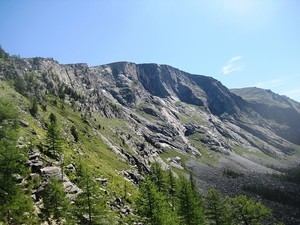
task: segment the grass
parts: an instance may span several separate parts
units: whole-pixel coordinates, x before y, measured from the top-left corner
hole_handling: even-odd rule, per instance
[[[164,152],[159,156],[166,162],[164,163],[170,164],[167,160],[168,158],[172,158],[179,157],[181,158],[181,165],[184,169],[183,170],[178,168],[172,168],[173,172],[174,172],[179,176],[185,176],[187,171],[186,166],[185,166],[187,161],[192,157],[187,154],[179,152],[170,148],[164,148]]]
[[[177,157],[177,156],[181,158],[182,162],[186,162],[190,157],[189,155],[182,153],[179,152],[170,148],[164,148],[164,152],[161,154],[160,155],[162,159],[172,158]]]
[[[199,152],[203,155],[200,157],[200,161],[203,163],[210,165],[214,165],[218,163],[220,156],[219,154],[213,151],[208,149],[204,144],[199,141],[199,140],[202,135],[203,134],[196,133],[192,135],[188,137],[188,138],[195,148],[199,150]]]
[[[300,156],[300,145],[296,145],[295,148],[295,154],[296,156]]]
[[[207,126],[207,121],[206,121],[196,114],[188,115],[182,113],[178,113],[177,115],[179,119],[183,124],[196,123],[200,125]],[[194,106],[192,105],[192,107],[196,107]]]
[[[87,166],[93,177],[105,177],[109,179],[109,185],[105,188],[117,195],[123,195],[125,183],[127,191],[134,195],[137,191],[136,187],[129,182],[125,181],[122,175],[119,175],[117,171],[130,169],[129,165],[118,155],[110,149],[100,138],[95,131],[99,123],[103,127],[98,131],[107,137],[111,137],[111,142],[115,145],[120,146],[124,149],[131,150],[127,145],[122,145],[122,141],[117,134],[113,135],[112,127],[116,130],[120,131],[128,129],[125,121],[116,118],[112,119],[105,118],[99,115],[95,117],[96,120],[89,118],[91,126],[85,124],[79,112],[75,111],[70,105],[59,99],[54,96],[47,96],[47,110],[44,112],[39,104],[37,119],[32,117],[29,112],[31,102],[25,97],[16,92],[7,82],[0,81],[0,97],[6,98],[13,102],[20,110],[20,118],[29,123],[29,127],[20,127],[19,134],[25,138],[25,142],[31,141],[33,146],[45,143],[46,131],[43,127],[49,120],[49,114],[55,113],[61,131],[63,142],[62,146],[65,158],[65,165],[71,163],[78,164],[79,158]],[[70,132],[70,128],[74,125],[79,133],[79,143],[75,142],[73,137]],[[77,150],[84,153],[81,157]],[[55,100],[57,101],[57,105],[51,104]],[[34,129],[36,135],[31,134]]]
[[[267,160],[271,160],[272,158],[272,157],[265,154],[264,152],[260,151],[250,151],[246,149],[236,145],[232,145],[231,147],[235,153],[241,156],[253,156],[257,157],[261,159]]]
[[[143,117],[148,120],[155,121],[159,120],[159,117],[154,116],[146,113],[143,111],[143,108],[147,108],[150,107],[150,104],[144,102],[144,103],[139,104],[136,109],[136,112]]]

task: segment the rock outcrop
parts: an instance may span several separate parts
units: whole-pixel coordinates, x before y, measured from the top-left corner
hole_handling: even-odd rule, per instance
[[[215,151],[229,155],[232,150],[232,146],[239,146],[243,148],[261,152],[276,158],[283,158],[294,153],[295,144],[299,144],[300,136],[299,127],[300,115],[299,104],[294,102],[285,103],[299,107],[285,107],[254,101],[244,98],[242,93],[237,91],[230,91],[218,81],[210,77],[190,74],[166,65],[150,64],[137,64],[126,62],[119,62],[100,66],[90,67],[86,64],[73,64],[63,65],[52,59],[38,58],[21,59],[17,58],[9,58],[9,67],[1,66],[0,75],[6,79],[18,79],[24,82],[34,82],[29,91],[37,97],[43,105],[43,95],[50,92],[62,98],[83,114],[92,113],[98,113],[109,118],[117,117],[124,120],[128,125],[134,129],[139,138],[128,139],[128,134],[119,134],[132,149],[135,154],[122,153],[121,149],[110,147],[115,151],[134,164],[141,161],[144,166],[168,148],[181,152],[191,153],[195,156],[201,156],[201,151],[191,139],[200,143],[206,148]],[[24,127],[27,124],[20,122]],[[104,140],[109,145],[110,141]],[[276,101],[282,101],[278,97]],[[276,113],[271,115],[271,111]]]

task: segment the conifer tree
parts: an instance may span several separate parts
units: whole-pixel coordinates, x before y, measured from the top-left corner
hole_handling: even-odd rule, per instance
[[[170,169],[169,168],[168,175],[168,194],[172,210],[175,211],[176,205],[177,195],[176,197],[178,186],[177,188],[176,180],[173,174],[173,171]]]
[[[29,111],[30,111],[30,113],[33,117],[37,117],[36,116],[38,112],[38,104],[36,98],[34,98],[32,102],[32,105]]]
[[[99,188],[97,188],[97,184],[95,182],[91,177],[86,168],[82,168],[82,172],[81,172],[79,184],[83,192],[77,196],[75,203],[76,207],[76,215],[80,222],[80,224],[94,225],[95,224],[110,224],[111,220],[107,211],[105,198],[99,192]]]
[[[166,183],[166,179],[165,174],[160,165],[158,162],[156,162],[152,164],[151,168],[152,176],[151,174],[151,179],[154,183],[158,189],[159,192],[166,192],[167,194],[167,187],[166,189],[167,184]]]
[[[50,123],[56,123],[57,121],[57,119],[54,113],[51,113],[49,116]]]
[[[201,206],[201,196],[196,194],[192,187],[191,182],[187,180],[183,177],[181,177],[180,180],[178,197],[179,199],[179,208],[178,212],[181,218],[183,224],[192,225],[206,224],[205,223],[205,219],[202,207]]]
[[[215,189],[211,189],[207,192],[206,197],[205,206],[205,213],[208,220],[209,224],[218,225],[228,225],[232,224],[230,211],[228,207],[227,201],[223,199],[220,193]]]
[[[254,224],[256,225],[263,224],[261,220],[265,219],[270,216],[271,212],[271,210],[259,202],[249,199],[244,195],[240,195],[231,199],[230,204],[233,217],[234,224],[241,224],[250,225]]]
[[[67,221],[72,220],[71,217],[71,207],[70,203],[67,199],[62,184],[55,177],[51,177],[48,181],[43,193],[43,200],[44,206],[43,213],[48,222],[50,218],[53,218],[57,223],[61,223],[63,221]]]
[[[79,140],[78,133],[75,126],[73,125],[70,130],[72,135],[73,135],[75,142],[79,142],[77,141]]]
[[[0,98],[0,223],[2,222],[10,224],[13,223],[24,223],[30,218],[23,213],[28,212],[29,214],[32,210],[32,202],[30,196],[25,195],[22,184],[21,186],[17,180],[17,176],[25,177],[28,172],[25,168],[26,156],[23,152],[16,148],[16,139],[18,135],[17,126],[18,110],[8,101]]]
[[[136,202],[137,207],[138,211],[138,215],[144,217],[146,224],[155,225],[167,225],[171,224],[175,225],[180,223],[175,212],[172,211],[165,198],[163,193],[158,191],[158,189],[154,183],[147,177],[142,183],[140,189],[140,194]]]
[[[61,135],[56,121],[56,117],[54,114],[50,114],[49,118],[50,120],[50,125],[48,126],[47,133],[46,141],[47,153],[48,153],[52,156],[57,158],[61,158],[60,157],[62,153],[61,142]]]

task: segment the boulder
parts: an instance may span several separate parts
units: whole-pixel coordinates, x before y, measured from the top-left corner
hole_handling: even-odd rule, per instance
[[[19,124],[24,127],[29,127],[29,123],[24,120],[19,120]]]
[[[61,169],[58,167],[43,167],[45,168],[41,169],[42,176],[48,179],[49,178],[53,176],[56,176],[58,179],[61,175]]]
[[[108,178],[95,178],[94,180],[99,183],[105,186],[108,184]]]
[[[67,165],[66,168],[68,170],[76,171],[74,170],[76,170],[75,165],[71,163],[72,164]]]
[[[41,161],[32,161],[30,162],[31,170],[33,173],[37,173],[40,172],[43,166],[43,162]]]

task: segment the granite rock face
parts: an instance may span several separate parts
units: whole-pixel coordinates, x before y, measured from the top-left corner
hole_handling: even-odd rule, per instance
[[[241,92],[229,90],[218,81],[210,77],[199,75],[193,75],[167,65],[149,64],[137,64],[126,62],[119,62],[100,66],[90,67],[86,64],[71,64],[63,65],[52,59],[38,58],[21,59],[17,58],[11,58],[9,63],[10,67],[0,67],[0,76],[6,79],[16,78],[26,80],[29,73],[34,74],[33,78],[36,84],[30,91],[43,101],[42,95],[51,92],[58,96],[63,95],[65,101],[73,104],[82,114],[92,112],[101,114],[109,118],[117,117],[126,121],[140,137],[140,139],[128,139],[128,134],[119,134],[137,154],[135,156],[122,153],[120,149],[114,148],[124,158],[133,163],[151,161],[151,157],[162,152],[167,148],[189,153],[198,156],[202,154],[191,140],[192,138],[211,150],[229,155],[232,150],[231,146],[237,146],[254,151],[260,151],[275,158],[283,158],[294,153],[294,146],[299,143],[300,137],[299,126],[300,110],[299,103],[291,102],[289,108],[280,107],[273,102],[280,102],[280,98],[268,104],[247,99]]]

